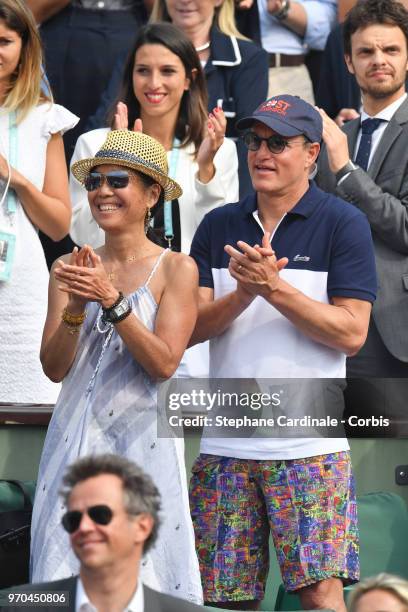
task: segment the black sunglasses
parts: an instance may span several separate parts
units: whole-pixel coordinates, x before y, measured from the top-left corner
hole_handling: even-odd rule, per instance
[[[111,521],[113,517],[113,512],[109,506],[103,504],[87,507],[86,512],[93,522],[99,525],[108,525]],[[62,518],[62,524],[65,530],[70,534],[74,533],[79,527],[84,513],[77,510],[72,510],[65,513]]]
[[[114,189],[119,189],[127,187],[129,183],[130,177],[129,173],[126,171],[112,171],[105,174],[98,172],[90,172],[85,179],[84,184],[86,191],[93,191],[101,187],[106,179],[109,186]]]
[[[263,141],[265,141],[270,152],[275,154],[279,154],[283,152],[286,147],[295,146],[293,145],[297,143],[291,143],[283,138],[279,135],[272,135],[269,137],[259,137],[256,133],[252,131],[247,131],[243,136],[243,140],[248,149],[252,151],[258,151],[260,148]],[[308,142],[305,138],[301,144]]]

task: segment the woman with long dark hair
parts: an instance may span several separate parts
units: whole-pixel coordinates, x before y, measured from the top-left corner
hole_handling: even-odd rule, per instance
[[[167,150],[171,177],[179,181],[183,189],[183,196],[164,207],[164,211],[157,211],[154,227],[162,226],[162,235],[173,249],[188,253],[193,235],[203,216],[215,206],[238,200],[237,157],[234,144],[225,138],[226,120],[222,109],[215,107],[208,116],[206,87],[199,58],[189,38],[175,26],[165,23],[146,25],[140,30],[125,67],[119,101],[111,114],[110,121],[111,127],[126,129],[140,129],[139,119],[141,119],[143,132],[156,138]],[[73,217],[70,234],[76,243],[98,246],[103,242],[103,233],[90,218],[84,190],[72,176],[70,185],[73,207]],[[72,161],[96,151],[107,132],[108,128],[88,132],[78,139]]]
[[[238,162],[235,144],[225,137],[226,119],[222,109],[216,107],[208,116],[206,88],[200,61],[191,41],[181,30],[168,23],[155,23],[142,27],[126,64],[119,101],[112,113],[110,126],[123,129],[139,129],[158,140],[167,151],[170,175],[182,185],[183,195],[171,201],[166,201],[152,212],[154,229],[163,242],[174,250],[188,253],[195,230],[206,213],[217,206],[238,200]],[[104,233],[90,214],[84,190],[75,177],[71,177],[70,185],[73,208],[71,235],[76,244],[99,246],[104,242]],[[188,377],[208,376],[208,344],[201,344],[189,349],[177,372],[179,376]],[[72,161],[94,154],[108,132],[107,128],[90,131],[79,138]]]

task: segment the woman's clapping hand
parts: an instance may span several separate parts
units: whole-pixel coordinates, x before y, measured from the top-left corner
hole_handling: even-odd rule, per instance
[[[221,108],[216,107],[209,115],[207,126],[207,132],[202,142],[197,155],[197,161],[199,168],[199,180],[204,183],[209,182],[213,177],[215,173],[215,168],[213,162],[215,155],[224,141],[227,122],[224,112]]]
[[[68,263],[59,260],[54,272],[56,279],[60,282],[59,289],[64,292],[69,294],[68,311],[75,311],[81,306],[83,310],[88,301],[93,301],[98,302],[104,307],[108,307],[115,302],[118,296],[118,292],[112,284],[104,267],[100,256],[95,253],[91,246],[86,245],[78,252],[78,248],[74,248]]]
[[[123,130],[129,129],[128,110],[126,104],[122,102],[118,102],[116,108],[116,112],[114,118],[112,129],[116,130],[125,129]],[[133,127],[133,131],[142,132],[143,130],[142,120],[138,118],[135,121]]]

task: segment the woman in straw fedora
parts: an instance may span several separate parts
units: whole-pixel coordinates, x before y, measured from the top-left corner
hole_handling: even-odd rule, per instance
[[[145,26],[139,32],[124,71],[121,100],[115,108],[112,116],[111,127],[139,129],[156,138],[166,148],[171,176],[182,185],[183,195],[166,202],[156,210],[154,221],[155,230],[170,243],[172,249],[188,253],[194,233],[205,214],[217,206],[238,200],[238,161],[235,144],[225,137],[226,117],[221,109],[216,109],[208,116],[206,90],[200,61],[192,43],[182,31],[168,23],[158,23]],[[83,187],[73,174],[70,183],[73,212],[71,235],[76,244],[102,245],[104,239],[103,231],[90,215]],[[189,350],[178,372],[179,376],[208,377],[208,346],[202,343]],[[92,131],[80,136],[72,160],[90,157],[97,151],[109,130],[106,128]]]
[[[75,162],[72,172],[88,191],[90,211],[106,235],[106,243],[95,251],[87,245],[56,262],[53,267],[50,281],[48,313],[43,335],[41,358],[45,373],[53,380],[64,382],[48,431],[41,460],[33,515],[32,542],[32,580],[36,582],[61,578],[76,573],[78,566],[59,522],[64,511],[57,500],[64,467],[79,456],[109,451],[125,456],[139,463],[149,473],[160,490],[163,502],[163,523],[157,545],[147,555],[142,565],[142,579],[150,586],[192,601],[201,602],[201,588],[188,502],[182,440],[157,436],[157,380],[170,377],[175,371],[194,327],[196,316],[197,270],[192,260],[186,255],[162,248],[149,239],[150,210],[160,198],[173,198],[182,195],[179,185],[168,176],[166,152],[156,140],[142,133],[121,130],[109,132],[105,142],[95,156]]]

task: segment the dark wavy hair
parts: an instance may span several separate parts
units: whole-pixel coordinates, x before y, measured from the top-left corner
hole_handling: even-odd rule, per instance
[[[108,117],[109,122],[112,127],[117,102],[121,101],[125,103],[128,109],[129,125],[133,125],[134,121],[140,117],[140,105],[134,93],[133,84],[133,75],[135,55],[138,49],[144,45],[158,44],[162,45],[179,57],[184,67],[187,76],[190,80],[190,88],[184,92],[181,101],[179,113],[175,129],[175,136],[181,141],[181,146],[185,146],[192,142],[196,153],[202,141],[207,118],[207,91],[203,72],[199,58],[191,41],[180,29],[169,23],[152,23],[144,26],[139,30],[136,40],[129,54],[124,70],[121,90],[118,98]]]
[[[149,514],[153,518],[154,524],[151,532],[144,544],[143,552],[146,553],[153,545],[157,537],[160,521],[160,515],[161,501],[159,492],[152,480],[137,464],[121,456],[110,454],[102,454],[82,457],[69,466],[64,475],[60,493],[66,506],[68,506],[71,493],[74,487],[79,483],[91,478],[106,474],[116,475],[122,482],[125,509],[129,515],[136,515],[144,513]]]
[[[351,37],[358,29],[362,29],[374,24],[380,24],[396,26],[402,30],[405,36],[408,50],[408,12],[402,4],[395,0],[358,0],[354,7],[349,11],[344,22],[343,29],[343,38],[345,54],[350,56],[352,51],[351,46]]]

